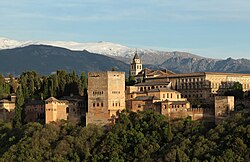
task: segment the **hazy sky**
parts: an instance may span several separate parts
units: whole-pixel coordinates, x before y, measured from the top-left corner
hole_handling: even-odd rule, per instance
[[[250,59],[250,0],[0,0],[0,36],[20,40],[56,40],[86,42],[108,41],[125,45],[132,47],[147,48],[171,51],[176,50],[190,52],[203,56],[217,58],[226,58],[230,57],[237,58],[246,58]]]

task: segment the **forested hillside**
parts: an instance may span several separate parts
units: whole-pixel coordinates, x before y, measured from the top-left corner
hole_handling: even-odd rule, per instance
[[[150,111],[135,113],[122,113],[120,118],[112,128],[105,128],[93,125],[89,125],[86,127],[63,122],[59,124],[50,124],[44,126],[38,123],[30,123],[18,128],[13,128],[11,123],[0,122],[0,161],[9,161],[7,162],[18,161],[184,161],[195,161],[193,162],[204,161],[210,162],[217,161],[250,161],[250,112],[239,112],[226,121],[216,126],[207,126],[198,121],[191,121],[187,119],[173,121],[169,122],[166,117]]]
[[[15,112],[14,121],[14,125],[18,127],[23,123],[25,109],[25,104],[29,100],[33,99],[44,100],[50,97],[60,98],[64,96],[75,95],[79,95],[83,96],[86,95],[87,87],[87,77],[85,73],[86,72],[82,72],[80,76],[73,71],[72,73],[68,73],[64,70],[60,70],[55,73],[48,76],[43,76],[34,71],[24,72],[18,78],[14,78],[10,74],[9,78],[9,82],[6,82],[3,76],[0,73],[0,100],[3,99],[9,98],[11,94],[16,94],[17,98]]]

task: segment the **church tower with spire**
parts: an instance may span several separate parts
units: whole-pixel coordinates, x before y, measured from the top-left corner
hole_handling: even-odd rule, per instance
[[[138,55],[137,52],[137,50],[136,50],[133,60],[130,67],[130,76],[134,76],[138,75],[138,73],[142,71],[142,64],[141,60]]]

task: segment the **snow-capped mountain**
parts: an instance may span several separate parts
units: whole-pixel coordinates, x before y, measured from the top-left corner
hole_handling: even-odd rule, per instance
[[[60,47],[69,49],[75,51],[79,51],[86,50],[93,53],[97,53],[100,54],[113,56],[130,57],[134,54],[135,50],[134,48],[130,48],[122,45],[108,42],[101,41],[96,43],[83,43],[68,41],[70,42],[60,41],[20,41],[8,39],[9,38],[0,37],[0,50],[3,49],[10,49],[18,47],[22,47],[30,45],[48,45]]]
[[[86,43],[56,41],[17,41],[4,38],[0,38],[0,60],[3,61],[2,65],[6,64],[6,57],[12,54],[11,59],[16,61],[15,65],[19,65],[23,67],[30,65],[26,63],[26,61],[21,62],[17,53],[26,54],[31,57],[25,59],[28,60],[37,59],[38,55],[42,57],[37,60],[38,61],[35,65],[30,67],[31,69],[35,69],[34,67],[39,64],[39,68],[46,64],[48,65],[48,68],[43,68],[43,72],[50,67],[56,69],[70,69],[67,65],[73,66],[77,65],[75,69],[87,70],[103,69],[111,66],[116,67],[119,69],[123,66],[123,70],[128,70],[129,65],[136,51],[136,48],[131,48],[118,44],[108,42]],[[235,60],[230,58],[225,60],[210,59],[184,52],[168,52],[153,50],[141,49],[137,49],[137,52],[141,58],[144,68],[147,67],[153,69],[167,69],[179,73],[186,73],[202,71],[223,72],[231,72],[250,73],[250,60],[242,59]],[[43,61],[41,60],[53,54],[64,60],[59,64],[55,65],[53,59],[48,59]],[[7,66],[2,66],[0,69],[5,69],[5,73],[17,73],[16,70],[25,70],[25,69],[13,67],[13,71],[10,71],[10,67],[6,69]],[[79,54],[79,56],[70,57],[69,52],[73,55]],[[105,61],[101,57],[110,58]],[[109,57],[94,54],[92,53],[106,55]],[[66,65],[64,63],[71,60],[71,62]],[[85,64],[86,67],[80,67],[81,64]],[[80,65],[78,59],[83,61]],[[81,52],[72,52],[72,50],[77,51]],[[9,50],[1,50],[2,49],[11,49]],[[43,46],[45,45],[51,45],[49,46]],[[16,53],[17,55],[13,57]]]
[[[98,53],[98,54],[114,56],[128,57],[127,54],[133,52],[133,54],[135,50],[128,47],[122,45],[109,42],[99,41],[101,42],[93,43],[84,43],[72,42],[54,41],[43,41],[39,43],[41,44],[54,46],[66,48],[72,50],[78,50],[76,51],[86,50],[93,53]]]
[[[8,39],[9,38],[0,37],[0,50],[3,49],[10,49],[18,47],[22,47],[30,45],[34,43],[35,42],[27,41],[20,41]]]
[[[201,58],[198,56],[183,52],[167,52],[148,49],[141,49],[131,48],[123,45],[107,42],[102,41],[95,43],[83,43],[75,42],[69,41],[71,42],[59,41],[18,41],[5,38],[0,38],[0,50],[3,49],[9,49],[18,47],[22,47],[30,45],[48,45],[65,48],[76,51],[79,51],[86,50],[92,53],[96,53],[113,57],[115,57],[123,61],[128,63],[134,55],[136,51],[137,51],[140,56],[141,56],[144,63],[149,63],[158,64],[163,62],[166,58],[170,58],[174,56],[189,57]]]

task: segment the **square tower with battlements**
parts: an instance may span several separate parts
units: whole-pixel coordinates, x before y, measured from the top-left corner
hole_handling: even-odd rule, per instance
[[[113,122],[115,118],[117,118],[120,112],[125,109],[125,73],[123,72],[111,71],[107,71],[105,72],[92,72],[88,73],[88,110],[86,120],[86,124],[90,123],[104,125],[109,124]]]
[[[45,121],[46,125],[48,123],[55,122],[61,120],[68,120],[69,108],[69,102],[66,100],[59,100],[53,97],[51,97],[46,100],[45,101]]]
[[[234,96],[215,96],[215,123],[217,123],[224,119],[228,118],[229,117],[230,117],[232,111],[234,111]]]

